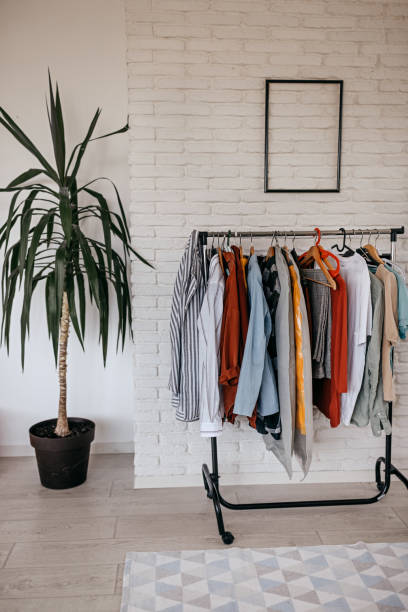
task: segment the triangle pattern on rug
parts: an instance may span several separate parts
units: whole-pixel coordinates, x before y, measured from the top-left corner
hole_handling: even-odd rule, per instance
[[[221,612],[264,612],[268,610],[275,612],[307,612],[316,610],[332,612],[362,611],[401,612],[408,609],[408,543],[384,544],[365,544],[360,541],[357,545],[341,546],[286,547],[279,549],[245,549],[235,548],[210,550],[155,552],[134,552],[127,555],[123,578],[122,612],[202,612],[206,610]]]

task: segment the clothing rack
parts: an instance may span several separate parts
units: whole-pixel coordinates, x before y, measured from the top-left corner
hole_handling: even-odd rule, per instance
[[[224,544],[232,544],[234,537],[232,533],[225,530],[221,506],[233,510],[246,510],[309,507],[340,506],[370,504],[377,502],[385,496],[390,488],[392,475],[396,476],[408,489],[408,479],[391,463],[392,445],[392,433],[385,435],[385,455],[378,458],[375,465],[375,480],[379,492],[375,496],[368,498],[362,498],[286,501],[251,503],[232,503],[228,501],[221,495],[219,482],[220,476],[218,462],[217,437],[211,438],[212,472],[205,462],[202,466],[202,472],[207,498],[212,499],[217,522],[218,530]],[[273,239],[278,236],[287,238],[308,237],[313,237],[317,235],[316,231],[299,230],[260,231],[234,231],[228,230],[223,232],[211,231],[199,233],[199,241],[202,246],[206,245],[208,237],[251,237],[269,237]],[[404,227],[393,228],[357,229],[346,230],[342,228],[338,230],[320,230],[321,236],[343,236],[386,235],[390,236],[390,258],[393,263],[396,259],[396,248],[397,236],[404,234]],[[392,403],[389,402],[389,419],[392,423]],[[381,468],[384,464],[384,479],[382,479]]]

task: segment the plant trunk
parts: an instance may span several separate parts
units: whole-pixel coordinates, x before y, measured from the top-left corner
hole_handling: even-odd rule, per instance
[[[59,349],[59,353],[58,372],[60,392],[59,399],[58,418],[55,430],[56,436],[64,437],[70,434],[67,416],[66,406],[67,390],[66,378],[67,364],[67,351],[69,331],[69,324],[70,320],[67,293],[64,291],[63,295],[62,310],[60,326]]]

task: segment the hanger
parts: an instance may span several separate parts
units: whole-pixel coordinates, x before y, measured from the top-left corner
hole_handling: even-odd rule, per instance
[[[344,253],[343,252],[343,257],[350,257],[354,255],[356,251],[352,248],[351,235],[351,231],[350,229],[349,236],[349,243],[350,244],[346,245],[346,249]],[[352,230],[353,234],[353,237],[355,237],[355,229]]]
[[[288,255],[288,256],[290,255],[289,250],[289,249],[286,243],[287,241],[287,233],[285,230],[284,239],[284,244],[282,248]]]
[[[342,227],[338,229],[342,232],[343,238],[343,243],[341,247],[337,244],[332,245],[332,249],[336,248],[339,252],[344,253],[345,256],[349,255],[354,254],[353,248],[352,250],[351,247],[346,244],[346,231],[344,227]]]
[[[361,255],[366,261],[368,263],[373,263],[370,256],[368,254],[365,250],[362,245],[363,237],[364,236],[363,231],[361,231],[361,235],[359,248],[357,249],[357,253]]]
[[[332,289],[336,291],[337,286],[335,281],[331,275],[329,271],[327,263],[322,260],[320,251],[317,245],[311,246],[311,255],[314,260],[318,266],[322,271],[327,281],[328,286]],[[314,282],[314,279],[308,279],[310,280]],[[322,281],[315,281],[320,283]]]
[[[250,254],[251,256],[254,255],[255,252],[253,244],[252,243],[253,241],[252,232],[250,237],[251,239]]]
[[[321,233],[319,228],[315,228],[318,233],[318,239],[316,245],[320,252],[322,258],[328,269],[332,271],[334,270],[334,276],[338,276],[340,269],[340,262],[337,256],[333,253],[323,248],[320,243]],[[331,257],[336,263],[336,268],[334,269],[333,265],[332,265],[329,260]]]
[[[314,230],[316,234],[314,245],[306,252],[299,257],[299,260],[306,266],[314,261],[324,274],[328,285],[331,289],[336,290],[337,286],[335,281],[329,271],[330,264],[322,259],[322,254],[326,261],[329,256],[330,256],[337,260],[336,274],[339,270],[340,264],[338,258],[333,254],[328,251],[326,251],[320,246],[321,232],[317,226]],[[307,279],[310,280],[314,283],[314,279]],[[321,281],[316,281],[320,284],[321,284]],[[331,266],[330,269],[334,269]]]
[[[271,241],[271,245],[269,246],[265,259],[265,261],[267,261],[274,256],[275,249],[274,248],[273,243],[276,233],[274,230]]]
[[[378,250],[377,245],[378,239],[380,235],[380,233],[378,229],[377,231],[377,235],[375,239],[374,245],[377,250]]]
[[[366,248],[362,246],[363,239],[364,235],[364,231],[361,231],[361,235],[360,244],[359,248],[357,249],[357,253],[361,255],[365,260],[367,264],[376,265],[378,265],[379,262],[371,256],[371,255]]]
[[[374,261],[379,264],[383,264],[384,266],[384,262],[383,260],[380,256],[376,248],[376,246],[371,244],[370,241],[371,236],[371,232],[370,230],[369,235],[368,242],[363,248]],[[378,233],[377,238],[378,240],[378,237],[379,233]]]
[[[314,261],[314,257],[312,255],[312,249],[317,246],[320,240],[320,236],[318,240],[317,228],[315,228],[315,234],[314,245],[308,249],[309,250],[305,252],[299,256],[299,261],[302,261],[303,266],[307,266]]]
[[[303,278],[309,282],[311,282],[325,286],[330,288],[330,289],[334,288],[331,286],[331,284],[323,282],[313,278],[308,277],[307,274],[307,270],[309,269],[305,268],[307,269],[302,269],[301,273]]]
[[[215,237],[213,233],[212,240],[210,251],[211,255],[212,255],[215,249],[214,248],[214,241]]]
[[[222,250],[220,246],[220,237],[218,233],[217,237],[218,241],[218,245],[217,249],[219,260],[220,266],[225,277],[225,271],[223,259]]]
[[[228,232],[224,232],[221,248],[223,252],[231,252],[230,241],[230,229]]]
[[[244,256],[243,252],[242,241],[242,236],[240,232],[239,235],[239,247],[240,259],[242,260]]]

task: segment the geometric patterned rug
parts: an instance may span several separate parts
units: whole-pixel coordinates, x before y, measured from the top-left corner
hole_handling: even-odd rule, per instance
[[[291,612],[326,611],[397,612],[408,609],[408,543],[374,544],[359,543],[345,546],[331,545],[261,549],[226,548],[217,550],[201,550],[166,552],[132,552],[127,554],[124,574],[121,612],[202,612],[206,610],[221,612]]]

